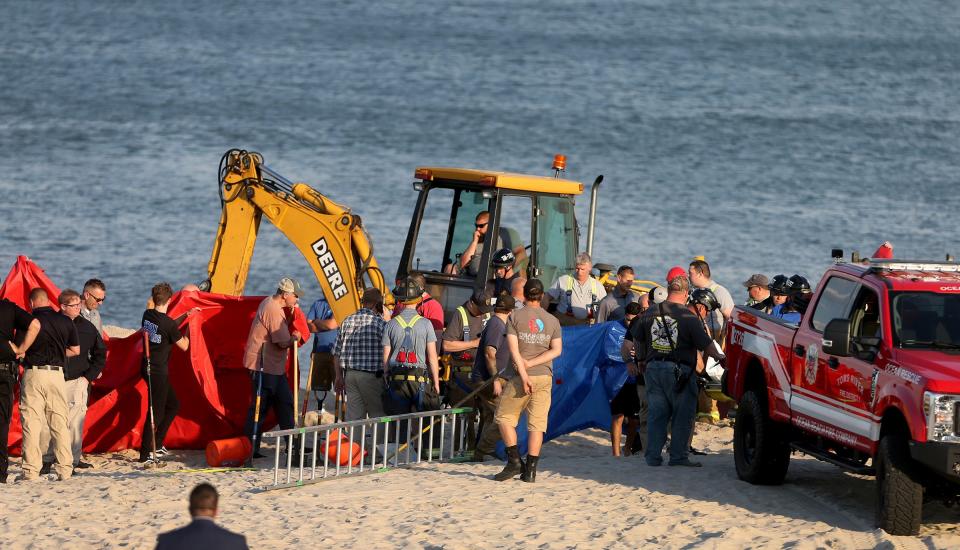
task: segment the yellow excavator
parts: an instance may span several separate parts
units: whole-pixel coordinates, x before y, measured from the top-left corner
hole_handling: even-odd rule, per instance
[[[467,300],[475,289],[483,287],[492,276],[491,256],[504,246],[516,252],[519,270],[526,276],[539,278],[548,289],[562,275],[572,272],[579,246],[580,233],[575,214],[575,198],[585,191],[582,183],[561,178],[565,168],[565,158],[559,155],[554,159],[554,177],[457,168],[417,167],[412,185],[418,196],[396,275],[398,280],[415,270],[424,274],[428,291],[448,313]],[[293,243],[309,263],[338,322],[358,309],[364,288],[375,287],[390,296],[388,283],[374,256],[373,248],[360,217],[305,183],[293,183],[269,168],[259,153],[232,148],[223,155],[218,173],[222,213],[205,281],[199,286],[202,290],[231,295],[242,295],[260,224],[264,215]],[[481,211],[490,214],[482,241],[496,246],[473,247],[479,257],[472,269],[460,269],[462,256],[469,249],[481,224],[475,223]],[[592,246],[597,191],[603,176],[599,176],[592,187],[587,252]],[[639,280],[634,288],[647,291],[654,283]]]

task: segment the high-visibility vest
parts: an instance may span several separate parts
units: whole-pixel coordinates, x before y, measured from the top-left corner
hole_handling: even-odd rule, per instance
[[[574,281],[574,277],[569,275],[568,276],[567,287],[565,293],[567,297],[567,309],[566,313],[572,315],[572,296]],[[600,294],[600,283],[594,278],[590,276],[591,286],[591,304],[595,304]],[[592,313],[592,307],[587,306],[588,316]]]
[[[415,351],[410,348],[414,347],[412,339],[412,329],[420,319],[424,319],[419,314],[415,314],[409,321],[405,321],[401,316],[394,317],[398,324],[403,328],[405,333],[403,341],[395,356],[395,361],[402,366],[413,366],[418,363]]]

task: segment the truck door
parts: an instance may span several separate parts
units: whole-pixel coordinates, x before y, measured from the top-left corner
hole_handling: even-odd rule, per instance
[[[815,308],[812,315],[807,312],[796,334],[792,351],[791,372],[791,381],[794,391],[791,398],[791,409],[802,414],[806,411],[813,418],[823,420],[825,399],[828,393],[826,371],[830,369],[827,362],[831,360],[822,351],[821,343],[824,329],[829,321],[835,318],[846,318],[860,282],[835,274],[825,282],[816,302],[810,306]]]
[[[847,318],[851,320],[851,357],[828,357],[825,373],[825,387],[827,395],[835,400],[870,413],[874,395],[873,380],[874,374],[879,372],[875,362],[884,340],[880,312],[880,295],[869,286],[860,285]]]

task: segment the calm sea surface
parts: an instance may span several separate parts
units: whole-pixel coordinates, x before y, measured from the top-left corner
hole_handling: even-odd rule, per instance
[[[289,179],[306,181],[363,216],[389,278],[396,269],[414,198],[410,185],[415,165],[439,164],[548,174],[553,153],[568,155],[568,177],[588,182],[604,173],[595,256],[598,261],[634,264],[641,275],[661,280],[669,267],[706,253],[719,281],[744,300],[741,282],[753,273],[803,273],[815,282],[828,264],[831,246],[870,252],[888,238],[900,256],[941,258],[946,251],[960,255],[956,218],[960,203],[960,3],[953,1],[569,1],[225,2],[5,2],[0,45],[0,269],[4,272],[19,253],[32,257],[62,286],[76,286],[95,275],[107,283],[106,323],[136,326],[150,285],[163,279],[178,286],[204,279],[219,213],[216,173],[220,155],[231,146],[255,150]],[[268,294],[282,275],[291,274],[308,283],[308,303],[320,290],[304,260],[278,232],[265,223],[246,292]],[[582,200],[577,213],[585,225],[588,204]]]

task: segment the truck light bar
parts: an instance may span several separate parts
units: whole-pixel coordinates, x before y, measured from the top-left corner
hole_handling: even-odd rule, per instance
[[[879,260],[871,259],[869,262],[870,269],[874,271],[909,271],[932,272],[960,272],[960,264],[956,263],[917,261],[889,260]]]

